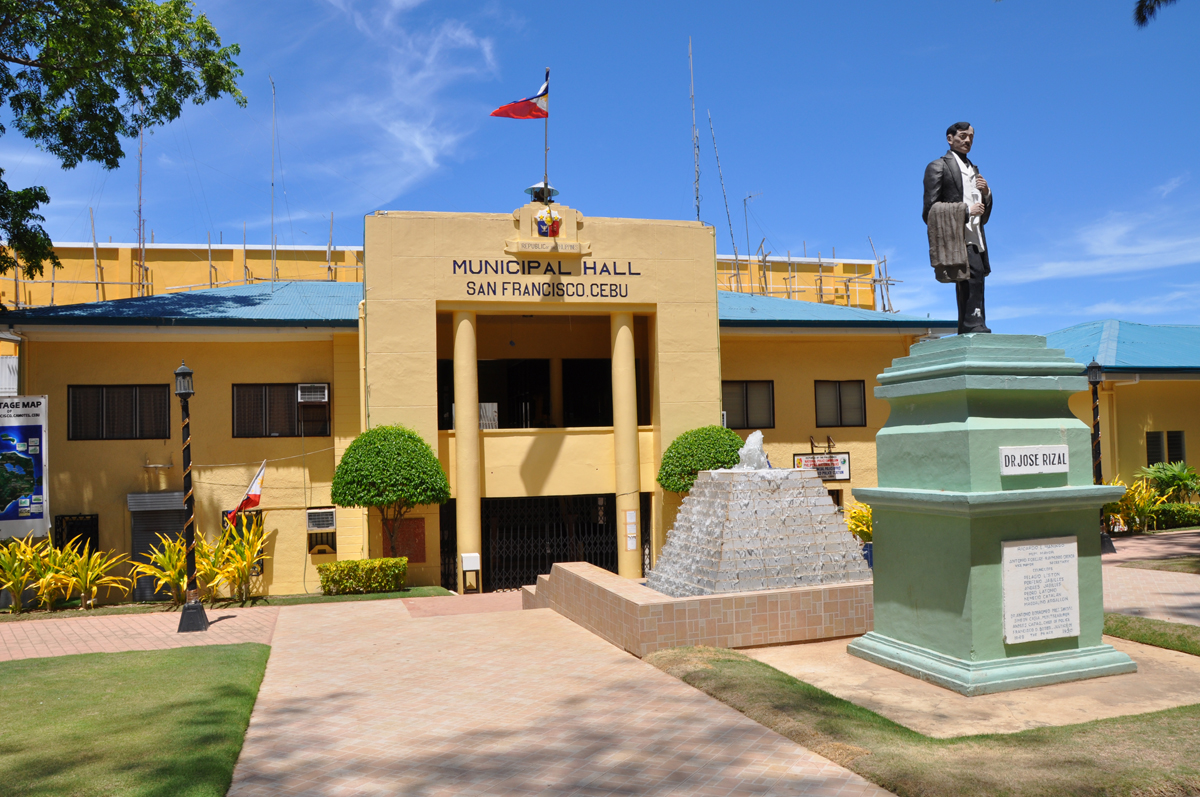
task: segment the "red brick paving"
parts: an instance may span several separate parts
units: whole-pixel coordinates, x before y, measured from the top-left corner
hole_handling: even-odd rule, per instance
[[[0,624],[0,661],[90,653],[154,650],[191,646],[253,642],[271,644],[279,607],[206,609],[211,624],[208,632],[178,634],[179,613],[168,612],[88,617],[82,611],[78,617],[6,622]]]
[[[402,599],[411,617],[428,617],[503,611],[516,611],[522,608],[521,591],[491,593]]]
[[[1117,554],[1106,554],[1101,558],[1104,564],[1114,564],[1133,560],[1160,559],[1184,556],[1200,556],[1200,531],[1181,531],[1179,532],[1161,532],[1152,534],[1113,538]]]
[[[1162,620],[1200,625],[1200,575],[1108,565],[1106,557],[1103,569],[1105,611],[1139,616]]]
[[[232,797],[291,795],[419,795],[423,797],[559,795],[671,795],[705,797],[797,795],[885,795],[885,791],[614,647],[550,610],[475,613],[470,615],[411,617],[410,600],[292,606],[280,614],[268,667],[229,793]]]

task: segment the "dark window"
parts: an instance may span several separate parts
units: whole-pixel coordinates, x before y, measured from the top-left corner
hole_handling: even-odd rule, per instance
[[[563,418],[565,427],[596,427],[613,426],[612,389],[612,368],[611,359],[598,359],[564,359],[562,365],[563,393]]]
[[[773,381],[722,381],[723,408],[726,426],[733,429],[755,429],[774,428]]]
[[[68,440],[130,439],[170,439],[170,389],[168,385],[118,385],[111,386],[82,385],[68,387]]]
[[[1186,462],[1185,436],[1184,431],[1146,431],[1146,442],[1147,467],[1163,462]]]
[[[1184,431],[1167,431],[1166,436],[1167,458],[1169,462],[1186,462],[1186,456],[1184,436]]]
[[[279,384],[234,384],[232,397],[234,437],[322,437],[330,435],[330,411],[328,384],[306,386],[304,391],[295,383]]]
[[[1152,466],[1164,461],[1165,457],[1164,433],[1160,431],[1146,431],[1146,444],[1147,466]]]
[[[865,397],[865,382],[860,379],[847,381],[815,381],[816,427],[843,427],[866,426]]]

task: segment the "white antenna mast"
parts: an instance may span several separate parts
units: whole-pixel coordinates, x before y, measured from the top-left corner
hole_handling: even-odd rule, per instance
[[[714,145],[714,152],[718,169],[718,173],[727,214],[727,221],[733,247],[735,275],[739,290],[741,285],[740,278],[740,263],[738,257],[738,252],[732,226],[731,214],[729,209],[727,195],[723,180],[723,175],[720,164],[719,157],[711,115],[711,109],[708,113],[710,125],[710,131]]]
[[[274,181],[276,122],[276,93],[273,77],[269,75],[272,93],[272,117],[271,140],[271,206],[270,210],[271,276],[272,283],[277,279],[276,242],[274,231],[274,213],[275,185]]]
[[[694,198],[696,210],[697,221],[700,221],[700,151],[694,97],[694,75],[691,37],[689,37],[689,59],[690,93],[692,116],[692,139],[695,169],[694,188]]]

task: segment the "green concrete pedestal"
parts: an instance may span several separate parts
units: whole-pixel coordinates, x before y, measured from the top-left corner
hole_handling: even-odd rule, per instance
[[[880,375],[875,395],[889,401],[892,414],[877,438],[879,488],[855,488],[855,499],[872,506],[874,527],[874,631],[850,644],[849,653],[967,695],[975,695],[1135,671],[1135,662],[1102,641],[1103,602],[1098,509],[1121,495],[1123,488],[1091,485],[1090,430],[1068,410],[1069,395],[1088,389],[1083,366],[1047,347],[1042,336],[959,335],[919,344]],[[1002,558],[1003,542],[1073,539],[1077,550],[1078,590],[1078,635],[1011,643],[1005,640]],[[1000,448],[1051,446],[1067,455],[1067,464],[1052,465],[1066,472],[1002,475]]]

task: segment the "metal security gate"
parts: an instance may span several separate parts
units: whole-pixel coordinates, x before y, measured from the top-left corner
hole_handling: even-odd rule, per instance
[[[528,498],[495,498],[482,500],[482,576],[485,591],[515,589],[535,583],[538,575],[549,573],[554,563],[584,561],[617,573],[617,546],[615,494]]]
[[[458,592],[457,575],[457,538],[456,505],[455,499],[451,499],[440,507],[439,515],[441,574],[441,587],[453,592]]]
[[[186,510],[182,509],[136,511],[131,513],[132,546],[131,559],[135,562],[146,562],[151,546],[161,548],[162,544],[158,536],[160,533],[170,538],[178,538],[182,534],[187,518]],[[170,595],[165,592],[159,593],[155,591],[155,581],[153,577],[144,575],[136,579],[132,596],[134,601],[151,601],[168,599]]]

